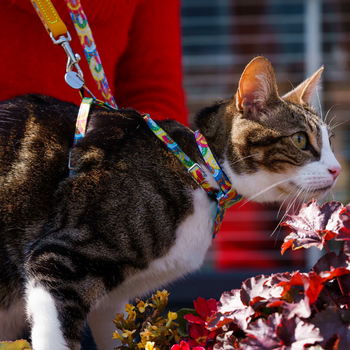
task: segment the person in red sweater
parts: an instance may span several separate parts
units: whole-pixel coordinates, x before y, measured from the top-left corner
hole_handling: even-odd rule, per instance
[[[80,0],[87,16],[103,66],[108,81],[118,107],[131,107],[142,113],[149,113],[154,120],[172,118],[188,126],[184,95],[182,88],[180,24],[180,0]],[[79,104],[81,100],[78,92],[67,85],[64,79],[67,57],[62,48],[53,44],[32,5],[30,0],[0,0],[0,21],[2,28],[0,39],[1,54],[0,63],[0,100],[5,100],[25,93],[40,93]],[[102,99],[90,72],[85,56],[64,0],[52,0],[53,4],[68,28],[72,40],[70,44],[74,52],[79,54],[82,58],[79,64],[83,71],[87,87],[95,94],[97,98]],[[91,336],[85,336],[83,350],[94,349]],[[109,339],[94,339],[98,343],[111,341],[111,350],[115,344]],[[111,336],[115,328],[108,319]]]
[[[101,1],[81,0],[93,34],[111,90],[119,107],[131,107],[141,112],[149,113],[153,119],[162,119],[171,118],[187,125],[187,114],[182,86],[180,24],[180,0],[107,0]],[[53,44],[29,0],[0,0],[0,22],[2,26],[2,33],[0,37],[1,56],[0,63],[0,101],[27,93],[39,93],[49,95],[64,100],[80,104],[80,94],[66,84],[64,77],[67,58],[62,48]],[[51,0],[67,27],[72,37],[71,46],[74,52],[79,54],[83,58],[79,63],[83,71],[86,84],[96,97],[102,99],[97,90],[64,0]]]

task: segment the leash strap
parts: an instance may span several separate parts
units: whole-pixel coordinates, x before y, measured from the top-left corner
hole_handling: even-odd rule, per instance
[[[85,83],[82,70],[80,68],[78,63],[81,59],[79,55],[73,52],[69,44],[71,37],[65,24],[60,17],[51,0],[30,0],[32,4],[54,44],[61,45],[67,55],[67,61],[65,79],[68,85],[75,89],[79,89],[83,88]],[[65,0],[71,17],[83,48],[90,70],[99,90],[103,97],[107,105],[118,108],[115,102],[102,66],[101,60],[86,16],[82,7],[80,0]],[[77,72],[72,71],[74,67]]]
[[[91,73],[97,85],[98,89],[107,103],[115,108],[118,108],[115,102],[110,88],[105,74],[103,69],[100,57],[86,16],[81,4],[80,0],[65,0],[68,7],[69,12],[84,51],[86,58],[88,62]]]
[[[30,0],[50,37],[55,45],[61,45],[67,55],[67,59],[65,79],[68,85],[75,89],[80,89],[85,84],[83,74],[78,63],[81,59],[79,55],[74,53],[70,46],[71,37],[66,26],[60,17],[54,6],[50,0]],[[75,68],[76,72],[72,70]]]
[[[207,165],[207,166],[220,188],[220,191],[217,196],[217,201],[218,203],[216,212],[214,229],[213,238],[217,235],[224,217],[226,210],[233,205],[241,201],[243,197],[237,193],[235,189],[233,189],[231,184],[227,176],[224,172],[215,158],[203,135],[199,131],[195,131],[195,135],[198,147]]]
[[[51,34],[55,38],[67,34],[67,28],[57,12],[55,8],[50,0],[30,0],[36,11],[43,24],[49,35]]]
[[[93,98],[90,98],[84,97],[80,105],[80,107],[78,113],[76,124],[75,134],[74,137],[73,146],[74,148],[85,135],[87,126],[88,118],[91,106],[93,102]],[[69,162],[68,166],[69,170],[69,176],[71,176],[75,174],[75,170],[76,164],[72,162],[71,158],[71,154],[70,152],[69,158]]]
[[[77,145],[78,142],[85,136],[88,118],[90,109],[93,102],[93,98],[90,98],[84,97],[81,103],[78,114],[76,124],[75,134],[73,143],[73,147]]]
[[[216,197],[216,191],[209,183],[205,181],[206,175],[199,165],[193,161],[184,153],[176,142],[157,124],[152,120],[148,113],[142,116],[150,128],[159,139],[168,147],[187,169],[188,172],[190,173],[197,184],[201,185],[208,194],[208,195]]]

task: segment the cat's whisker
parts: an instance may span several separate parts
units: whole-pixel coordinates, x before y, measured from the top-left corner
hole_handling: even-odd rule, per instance
[[[278,218],[284,204],[288,198],[292,193],[292,192],[297,186],[298,185],[294,185],[291,189],[290,194],[289,192],[286,198],[285,198],[281,204],[277,213],[276,218]],[[278,196],[276,200],[277,200],[286,193],[289,191],[286,191],[284,192],[279,196]]]
[[[294,202],[295,200],[303,190],[303,188],[301,188],[298,192],[298,193],[294,200],[292,198],[291,203],[288,204],[285,214],[282,217],[274,230],[271,234],[270,237],[272,237],[280,226],[282,222],[283,222],[285,218],[288,213],[291,206]]]
[[[255,198],[278,185],[288,181],[292,179],[298,178],[302,176],[303,175],[297,175],[283,180],[272,185],[271,185],[257,193],[250,197],[246,199],[244,203],[240,206],[240,208]]]
[[[330,128],[331,126],[331,124],[333,120],[338,116],[336,115],[334,115],[331,119],[329,123],[327,124]]]
[[[301,194],[304,190],[303,186],[302,189],[301,187],[297,194],[288,207],[287,206],[286,212],[285,214],[287,215],[289,213],[290,209],[293,209],[293,207],[296,201]]]
[[[333,130],[339,126],[342,125],[348,121],[348,120],[334,124],[331,128],[331,130]]]
[[[327,120],[327,118],[330,112],[334,107],[340,105],[338,104],[334,104],[334,105],[330,107],[326,114],[324,121],[324,123],[327,124],[326,122]]]
[[[257,153],[255,154],[253,154],[239,159],[229,164],[231,165],[231,166],[235,164],[248,158],[253,157],[259,154]]]
[[[306,198],[309,193],[310,185],[309,185],[305,191],[304,194],[301,199],[300,202],[299,206],[306,201]]]
[[[333,201],[335,201],[335,197],[333,189],[332,191],[331,189],[330,194],[331,196]]]

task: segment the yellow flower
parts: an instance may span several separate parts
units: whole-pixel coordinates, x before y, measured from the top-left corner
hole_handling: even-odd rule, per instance
[[[145,348],[145,350],[154,350],[154,342],[147,342]]]
[[[176,312],[173,312],[169,311],[168,314],[168,319],[171,320],[176,320],[178,316]]]
[[[174,331],[173,333],[175,340],[176,343],[179,343],[182,337],[181,336],[177,331]]]
[[[136,312],[134,311],[128,311],[129,315],[128,314],[128,319],[126,320],[131,321],[132,321],[132,322],[136,320]]]
[[[141,313],[145,312],[145,308],[149,305],[148,304],[143,302],[144,301],[140,301],[137,305],[137,309],[138,308],[140,313]]]
[[[160,298],[161,301],[166,300],[167,300],[168,297],[170,293],[168,293],[165,289],[161,292],[159,291],[158,290],[156,295],[159,299]]]
[[[132,334],[136,332],[136,329],[132,330],[133,331],[123,329],[122,337],[127,338],[133,337],[132,336]]]
[[[159,329],[156,325],[152,325],[151,327],[156,333],[157,331],[158,333]]]
[[[114,323],[121,322],[123,321],[124,317],[124,315],[119,313],[117,313],[116,316],[115,320],[114,318]]]
[[[125,311],[128,312],[134,310],[135,307],[131,304],[126,304],[125,307]]]
[[[111,339],[118,339],[122,341],[124,340],[120,335],[118,331],[116,330],[113,334],[113,338]]]
[[[152,334],[152,331],[151,333],[150,329],[147,328],[142,332],[140,334],[142,338],[146,338],[148,340]]]

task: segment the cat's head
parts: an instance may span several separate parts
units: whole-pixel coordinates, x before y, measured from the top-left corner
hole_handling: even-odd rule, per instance
[[[237,191],[245,197],[261,202],[282,201],[287,198],[293,198],[297,196],[304,201],[312,198],[321,198],[335,185],[341,168],[332,151],[330,140],[332,133],[329,127],[310,105],[310,99],[315,90],[323,68],[290,92],[282,97],[278,95],[273,69],[269,61],[263,57],[257,57],[248,64],[241,77],[236,95],[231,99],[220,102],[198,114],[195,121],[197,125],[207,138],[223,164],[225,170]]]

